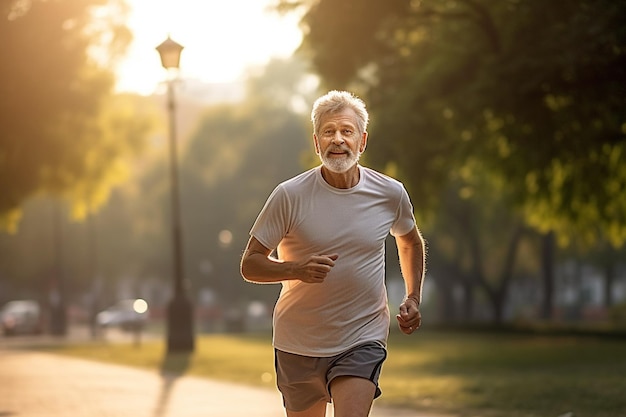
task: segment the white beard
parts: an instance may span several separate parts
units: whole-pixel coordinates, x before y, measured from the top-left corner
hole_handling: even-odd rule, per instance
[[[319,156],[321,161],[324,166],[332,172],[337,173],[344,173],[346,172],[358,163],[361,153],[354,153],[348,149],[348,154],[341,158],[331,157],[328,156],[332,149],[328,148],[324,154],[320,153]]]

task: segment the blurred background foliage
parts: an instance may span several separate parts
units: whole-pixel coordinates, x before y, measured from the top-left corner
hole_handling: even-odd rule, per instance
[[[571,293],[567,317],[580,320],[591,303],[589,290],[601,285],[600,317],[609,318],[608,310],[625,300],[626,182],[626,3],[609,0],[557,2],[530,0],[450,0],[438,1],[278,0],[276,12],[302,12],[303,44],[291,60],[275,60],[250,75],[241,101],[208,104],[195,100],[185,79],[177,84],[185,274],[195,304],[229,308],[257,298],[271,305],[279,288],[246,284],[239,277],[238,264],[250,227],[274,185],[317,163],[312,146],[309,110],[318,94],[332,88],[352,90],[365,99],[371,114],[370,139],[363,163],[401,179],[410,191],[418,220],[428,242],[429,292],[425,307],[440,321],[555,319],[564,317],[557,291]],[[113,63],[122,56],[130,40],[122,0],[2,1],[0,29],[0,122],[0,226],[0,300],[28,297],[46,301],[51,288],[59,288],[68,305],[97,309],[122,296],[142,296],[156,306],[167,303],[171,282],[171,249],[165,99],[160,93],[150,97],[114,93]],[[390,280],[398,278],[397,257],[389,244],[388,267]]]
[[[2,129],[0,140],[0,224],[9,229],[15,229],[22,203],[30,197],[42,193],[65,194],[81,213],[85,206],[98,206],[106,201],[109,190],[123,179],[121,159],[140,149],[142,136],[148,128],[150,118],[133,111],[132,98],[112,97],[111,92],[115,79],[107,65],[119,58],[132,37],[123,22],[126,5],[120,1],[90,0],[67,0],[63,1],[3,1],[1,6],[0,43],[4,63],[0,69],[0,125]]]

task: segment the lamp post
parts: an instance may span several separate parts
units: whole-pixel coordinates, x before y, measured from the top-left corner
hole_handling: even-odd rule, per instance
[[[172,217],[173,262],[174,268],[173,297],[168,307],[167,318],[167,352],[190,352],[194,350],[194,329],[192,308],[191,303],[185,292],[182,254],[181,223],[177,152],[174,86],[174,78],[168,74],[167,91],[167,103],[169,115],[169,146]],[[161,58],[162,66],[170,72],[179,68],[180,57],[183,47],[169,37],[156,48]]]

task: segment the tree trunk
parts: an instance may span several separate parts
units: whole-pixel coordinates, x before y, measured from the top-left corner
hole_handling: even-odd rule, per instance
[[[608,309],[612,307],[614,303],[612,289],[613,291],[613,284],[615,280],[615,265],[613,261],[609,260],[605,266],[605,271],[604,294],[604,307]]]
[[[506,302],[509,287],[513,274],[519,246],[521,240],[524,232],[524,227],[520,224],[516,225],[508,245],[505,261],[503,265],[498,289],[494,293],[494,301],[493,305],[494,311],[494,320],[497,325],[501,324],[504,320],[504,309]]]
[[[455,321],[455,305],[453,295],[453,286],[450,280],[434,280],[437,287],[439,310],[438,312],[440,320],[444,323],[450,323]]]
[[[474,317],[474,288],[473,281],[468,278],[463,283],[464,295],[463,293],[462,321],[467,322],[471,321]]]
[[[547,320],[551,320],[553,311],[554,275],[554,234],[552,231],[542,236],[541,255],[542,272],[543,292],[543,296],[540,313],[540,318]]]

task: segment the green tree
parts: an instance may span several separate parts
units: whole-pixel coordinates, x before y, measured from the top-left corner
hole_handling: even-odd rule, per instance
[[[76,179],[72,188],[58,191],[57,195],[34,195],[21,204],[22,215],[17,229],[14,233],[0,232],[0,277],[6,288],[0,290],[5,298],[18,295],[35,297],[47,302],[47,294],[55,277],[62,281],[68,302],[79,300],[94,284],[97,278],[110,299],[120,277],[136,275],[143,263],[139,255],[143,247],[137,237],[139,231],[155,227],[150,210],[141,211],[138,203],[141,184],[131,181],[144,165],[136,163],[141,159],[146,161],[149,156],[136,152],[141,146],[146,130],[156,116],[156,105],[152,98],[124,94],[109,97],[99,115],[101,127],[101,149],[85,152],[86,169],[83,176]]]
[[[511,284],[517,277],[531,275],[537,272],[536,262],[532,260],[537,257],[529,248],[532,236],[525,227],[520,211],[512,211],[507,204],[507,185],[490,176],[477,177],[474,173],[481,170],[467,168],[454,177],[441,195],[442,203],[437,215],[424,231],[429,238],[429,269],[435,278],[435,282],[438,286],[444,321],[454,321],[460,318],[465,321],[476,320],[475,297],[477,290],[481,290],[487,303],[491,308],[491,320],[497,324],[503,323]],[[462,288],[463,299],[461,303],[451,298],[455,286]]]
[[[11,0],[2,2],[0,9],[0,54],[3,64],[0,68],[0,122],[3,132],[0,139],[0,228],[14,228],[23,201],[41,191],[64,196],[77,204],[77,211],[85,211],[80,206],[102,203],[108,190],[115,181],[115,171],[119,171],[119,158],[130,149],[135,149],[147,127],[144,122],[119,109],[119,100],[111,98],[114,77],[112,71],[116,61],[130,40],[130,34],[123,21],[126,7],[122,0],[83,0],[31,1]]]

